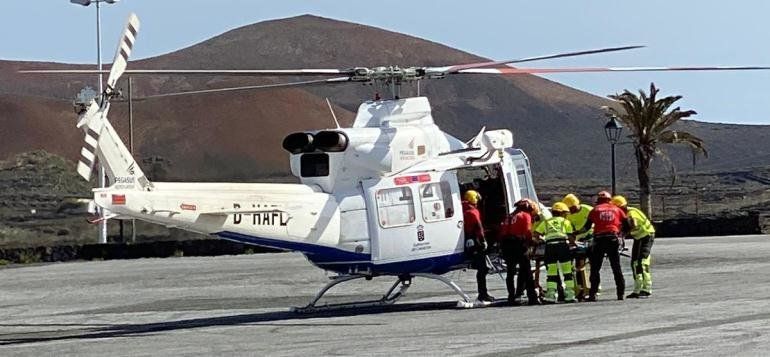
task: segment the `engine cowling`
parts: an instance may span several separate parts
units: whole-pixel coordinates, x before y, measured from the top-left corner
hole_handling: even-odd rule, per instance
[[[318,149],[327,152],[342,152],[346,150],[348,146],[349,141],[347,136],[344,132],[338,131],[320,131],[314,135],[314,146]]]
[[[287,151],[292,154],[298,154],[304,152],[312,152],[315,150],[314,143],[314,137],[311,133],[297,132],[298,133],[293,133],[286,136],[283,141],[282,146]]]

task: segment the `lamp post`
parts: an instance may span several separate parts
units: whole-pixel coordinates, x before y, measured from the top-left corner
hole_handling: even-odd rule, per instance
[[[619,139],[622,131],[623,127],[617,117],[613,115],[608,122],[604,125],[605,134],[607,139],[611,145],[611,162],[612,184],[612,195],[614,196],[616,193],[616,181],[615,158],[615,146]]]
[[[96,29],[97,51],[97,67],[99,71],[98,76],[99,94],[103,94],[103,76],[101,72],[102,68],[101,57],[101,46],[100,23],[100,3],[104,2],[112,5],[120,0],[70,0],[71,3],[86,7],[93,3],[96,5]],[[98,242],[103,244],[107,242],[107,224],[106,220],[102,220],[99,222],[98,237]],[[99,187],[105,187],[106,183],[104,165],[99,165],[98,176]],[[103,212],[99,209],[99,215],[102,216]]]

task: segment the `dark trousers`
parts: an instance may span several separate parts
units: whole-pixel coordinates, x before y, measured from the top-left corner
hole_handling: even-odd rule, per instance
[[[654,236],[650,235],[639,239],[635,239],[632,248],[631,260],[634,262],[640,261],[647,258],[651,255],[651,249],[653,245],[654,241]]]
[[[525,289],[526,290],[528,299],[533,300],[537,298],[537,293],[535,292],[534,281],[532,275],[529,257],[527,255],[527,248],[524,243],[523,239],[512,237],[508,237],[502,240],[502,253],[507,266],[506,283],[509,299],[515,296],[522,296]],[[518,267],[518,274],[516,286],[514,284],[514,276]]]
[[[625,289],[625,282],[621,268],[620,262],[619,245],[619,236],[612,234],[610,235],[596,235],[594,239],[594,244],[589,256],[591,266],[590,271],[590,286],[589,296],[596,296],[600,282],[600,271],[605,255],[608,257],[613,273],[618,296],[623,296]]]
[[[472,259],[472,263],[471,267],[477,270],[476,277],[477,284],[477,288],[479,296],[484,296],[488,295],[488,293],[486,281],[486,277],[489,272],[489,269],[487,265],[485,252],[480,251],[473,255]]]

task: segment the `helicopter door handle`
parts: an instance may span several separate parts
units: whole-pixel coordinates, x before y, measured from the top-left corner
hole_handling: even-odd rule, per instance
[[[458,228],[463,228],[464,224],[464,223],[461,219],[459,222],[458,220],[457,227]]]

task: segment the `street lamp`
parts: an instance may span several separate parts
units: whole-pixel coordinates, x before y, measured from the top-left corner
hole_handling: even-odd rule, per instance
[[[605,124],[604,128],[607,140],[610,142],[611,146],[612,188],[612,195],[616,195],[616,181],[615,158],[615,146],[619,139],[622,131],[623,127],[619,121],[616,116],[612,115],[609,121]]]
[[[86,7],[93,3],[96,5],[96,26],[97,48],[97,67],[99,71],[98,76],[99,94],[103,94],[103,76],[101,72],[102,68],[101,57],[101,46],[100,23],[100,3],[104,2],[112,5],[120,0],[70,0],[71,3]],[[107,243],[107,225],[106,220],[99,221],[98,238],[99,243]],[[99,165],[98,176],[99,186],[103,188],[106,185],[104,165]],[[102,212],[100,211],[100,216],[102,216]]]

